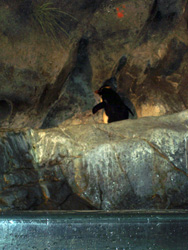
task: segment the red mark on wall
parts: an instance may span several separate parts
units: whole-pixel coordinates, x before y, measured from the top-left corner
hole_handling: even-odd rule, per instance
[[[116,8],[117,13],[117,17],[120,18],[124,17],[124,11],[125,5],[122,5],[121,8],[116,7],[118,8]],[[122,8],[123,8],[123,9],[122,10]]]

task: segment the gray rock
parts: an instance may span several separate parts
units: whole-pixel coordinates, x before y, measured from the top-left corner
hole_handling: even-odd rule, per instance
[[[0,174],[0,209],[69,209],[73,208],[86,209],[96,208],[105,210],[112,209],[184,208],[188,208],[188,165],[187,161],[188,147],[187,143],[188,137],[188,110],[177,114],[158,117],[149,117],[136,120],[128,120],[106,124],[96,124],[61,127],[43,130],[34,130],[28,129],[16,131],[1,131],[0,152],[1,165]]]

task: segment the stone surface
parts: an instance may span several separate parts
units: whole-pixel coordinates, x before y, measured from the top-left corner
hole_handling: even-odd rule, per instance
[[[44,34],[40,27],[35,27],[28,17],[31,13],[31,2],[38,3],[30,0],[8,1],[2,0],[0,6],[0,99],[8,99],[13,105],[12,113],[8,120],[0,120],[1,127],[18,128],[28,127],[37,128],[53,127],[81,112],[91,110],[95,100],[93,90],[97,89],[107,79],[116,75],[118,91],[133,103],[138,117],[149,116],[157,116],[174,113],[188,108],[187,70],[188,46],[188,35],[187,31],[188,9],[187,1],[183,0],[168,1],[156,0],[136,0],[132,1],[110,0],[91,1],[85,0],[77,0],[67,1],[53,0],[54,7],[72,15],[76,20],[66,15],[62,16],[65,30],[69,33],[69,38],[63,33],[59,34],[56,40]],[[127,59],[127,63],[118,72],[117,67],[119,61],[124,55]],[[83,47],[82,41],[87,41]]]
[[[0,171],[0,206],[1,210],[12,209],[90,209],[94,208],[107,210],[112,209],[188,208],[188,123],[188,110],[177,114],[158,117],[149,117],[106,124],[98,124],[67,126],[41,130],[34,130],[28,129],[13,131],[1,130],[0,153],[1,166]]]
[[[41,1],[23,0],[14,1],[8,0],[1,0],[0,5],[0,123],[1,130],[0,155],[0,209],[94,209],[155,208],[187,208],[187,168],[188,164],[187,123],[187,112],[177,113],[188,108],[187,68],[188,64],[188,34],[187,30],[188,14],[188,5],[186,0],[129,0],[125,2],[120,0],[74,0],[70,1],[52,0],[53,6],[65,12],[61,17],[68,36],[63,32],[58,33],[56,39],[43,32],[40,26],[36,27],[31,18],[32,4],[36,5]],[[91,113],[92,107],[101,100],[92,92],[99,88],[106,79],[117,79],[116,87],[125,102],[134,112],[134,117],[157,116],[175,113],[171,116],[156,118],[152,117],[130,121],[124,121],[104,126],[101,111],[94,116]],[[39,128],[51,128],[46,130],[36,130]]]

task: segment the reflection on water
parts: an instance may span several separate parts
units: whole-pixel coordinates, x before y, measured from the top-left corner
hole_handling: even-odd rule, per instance
[[[5,250],[28,250],[32,249],[41,250],[129,250],[142,250],[146,249],[157,250],[184,250],[188,250],[188,212],[174,212],[133,212],[127,212],[43,212],[23,212],[11,214],[2,213],[0,219],[0,229],[1,233],[0,242],[0,249]]]

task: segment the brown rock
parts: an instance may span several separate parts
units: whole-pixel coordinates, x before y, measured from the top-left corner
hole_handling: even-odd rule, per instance
[[[3,1],[0,6],[0,38],[0,79],[1,83],[0,98],[10,100],[13,105],[13,109],[9,120],[3,121],[0,126],[13,128],[20,127],[44,128],[56,126],[78,113],[91,110],[95,100],[93,93],[105,80],[113,76],[117,77],[118,91],[131,100],[135,107],[139,117],[153,115],[157,116],[181,111],[187,108],[187,65],[188,47],[187,20],[188,6],[186,1],[129,1],[124,6],[118,1],[95,1],[89,4],[87,0],[73,1],[66,3],[54,0],[54,6],[72,15],[76,20],[68,16],[63,16],[65,30],[69,33],[69,38],[61,33],[56,40],[45,35],[39,27],[34,28],[29,18],[32,12],[31,3],[26,1],[19,2]],[[117,65],[122,56],[126,56],[128,62],[117,73]],[[79,43],[84,40],[89,44],[80,50]]]

